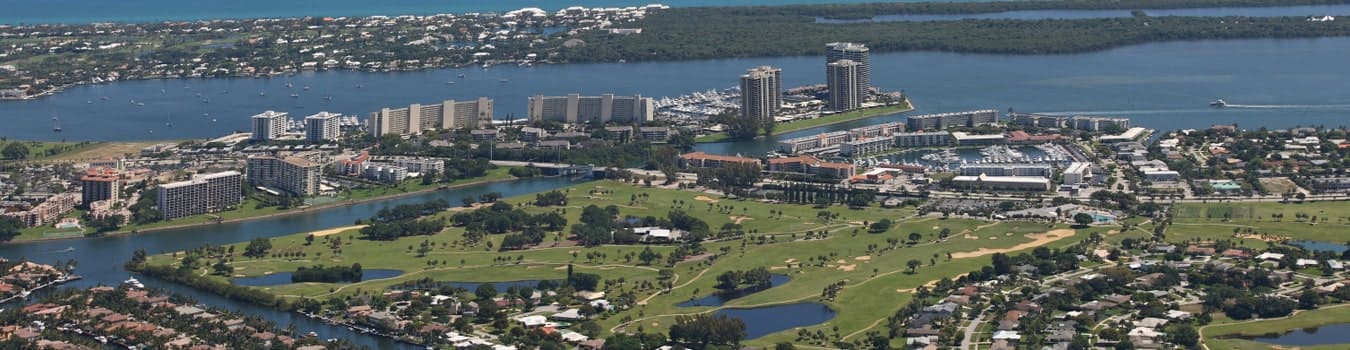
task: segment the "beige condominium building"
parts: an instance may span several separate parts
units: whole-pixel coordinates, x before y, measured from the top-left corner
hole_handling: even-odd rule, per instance
[[[220,211],[239,204],[242,199],[242,174],[236,171],[226,171],[212,174],[196,175],[190,180],[160,185],[158,189],[158,206],[163,218],[167,220],[212,212]]]
[[[530,121],[557,121],[567,123],[582,123],[597,119],[602,122],[635,123],[643,123],[654,119],[655,105],[652,98],[639,96],[616,96],[612,94],[607,94],[599,96],[582,96],[578,94],[572,94],[565,96],[548,96],[538,95],[530,97],[528,101],[528,115]]]
[[[465,101],[448,100],[441,103],[431,104],[415,104],[402,108],[385,108],[370,114],[367,120],[368,128],[374,135],[395,134],[403,135],[418,134],[427,130],[440,130],[466,128],[477,128],[490,125],[493,118],[494,103],[492,99],[481,97],[475,100]]]
[[[249,157],[247,164],[248,181],[252,185],[269,187],[282,190],[298,196],[312,196],[319,194],[319,184],[322,171],[322,165],[301,157],[290,157],[282,158],[267,156]]]

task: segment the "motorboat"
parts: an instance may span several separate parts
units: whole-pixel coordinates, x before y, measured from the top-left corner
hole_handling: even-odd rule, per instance
[[[124,281],[123,284],[137,288],[144,288],[145,286],[139,281],[133,277],[130,277],[130,278]]]
[[[1221,99],[1217,99],[1208,104],[1210,105],[1209,106],[1216,108],[1223,108],[1227,106],[1227,104],[1225,100]]]

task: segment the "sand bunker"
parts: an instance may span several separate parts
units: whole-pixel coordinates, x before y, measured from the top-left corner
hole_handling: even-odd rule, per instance
[[[1265,241],[1270,242],[1280,242],[1285,241],[1290,239],[1290,237],[1270,234],[1248,233],[1238,233],[1233,235],[1235,238],[1244,239],[1249,239]]]
[[[962,252],[952,253],[952,259],[959,259],[977,257],[998,253],[1004,253],[1026,249],[1042,246],[1058,240],[1074,236],[1076,232],[1070,229],[1061,229],[1037,234],[1026,234],[1025,236],[1032,239],[1034,241],[1018,244],[1012,247],[996,249],[982,248],[976,251],[970,252]]]
[[[787,267],[785,266],[772,266],[768,269],[773,270],[780,270],[787,269]]]
[[[340,233],[348,230],[364,228],[367,225],[354,225],[352,226],[348,226],[316,231],[311,232],[310,235],[317,237],[327,236]]]
[[[695,200],[700,201],[711,203],[717,203],[720,201],[706,196],[701,195],[694,198]]]
[[[740,224],[743,222],[748,220],[752,220],[753,218],[746,216],[730,216],[729,218],[734,221],[735,224]]]
[[[837,264],[846,264],[847,262],[847,261],[843,259],[840,259],[835,262]]]
[[[857,266],[856,264],[851,264],[847,265],[839,265],[838,269],[845,272],[850,272],[855,270]]]
[[[964,235],[963,238],[968,239],[975,240],[979,239],[979,237],[968,233]]]
[[[998,238],[999,237],[992,236],[987,238],[990,240],[997,240]]]
[[[872,257],[870,256],[859,256],[854,258],[855,260],[864,261],[868,261],[872,259]]]

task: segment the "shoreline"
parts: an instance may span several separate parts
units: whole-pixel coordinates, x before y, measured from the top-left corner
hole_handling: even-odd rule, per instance
[[[474,181],[463,183],[402,193],[379,196],[348,201],[340,201],[313,206],[302,209],[292,210],[258,216],[231,219],[214,222],[173,225],[149,228],[141,230],[117,231],[94,236],[46,238],[17,241],[9,241],[0,243],[0,245],[15,245],[50,242],[57,241],[133,235],[153,233],[168,230],[242,222],[294,215],[336,207],[398,198],[412,195],[493,183],[519,180],[519,178],[512,176],[506,178]],[[320,230],[331,229],[335,227],[317,229]]]
[[[844,123],[886,116],[910,112],[917,110],[912,101],[909,101],[905,107],[889,113],[873,115],[868,115],[864,112],[857,117],[849,118],[843,118],[823,123],[800,128],[781,130],[777,128],[768,135],[773,136],[794,132]],[[731,140],[729,136],[724,132],[720,133],[705,135],[706,139],[700,141],[696,138],[695,143],[717,143],[734,142],[738,140]],[[859,112],[889,107],[891,106],[884,105],[867,109],[855,110]],[[828,117],[820,117],[818,118],[801,120],[802,122],[815,120]],[[759,140],[765,137],[761,135],[753,139]],[[784,123],[784,125],[793,123],[793,122]]]

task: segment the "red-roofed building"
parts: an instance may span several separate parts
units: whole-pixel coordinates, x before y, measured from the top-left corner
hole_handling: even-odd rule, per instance
[[[853,176],[857,170],[854,165],[847,163],[837,163],[825,162],[812,156],[806,155],[801,155],[789,157],[773,158],[768,160],[768,171],[775,172],[811,174],[838,178],[845,178]]]
[[[1054,142],[1061,139],[1061,135],[1057,134],[1039,135],[1032,135],[1024,131],[1016,130],[1009,133],[1009,143],[1018,144],[1037,144]]]
[[[686,168],[721,168],[728,164],[760,164],[759,160],[753,158],[730,156],[710,154],[703,152],[693,152],[680,155],[680,166]]]
[[[359,176],[365,163],[370,159],[369,151],[362,151],[360,154],[349,159],[343,159],[338,161],[337,168],[339,173],[350,176]]]

